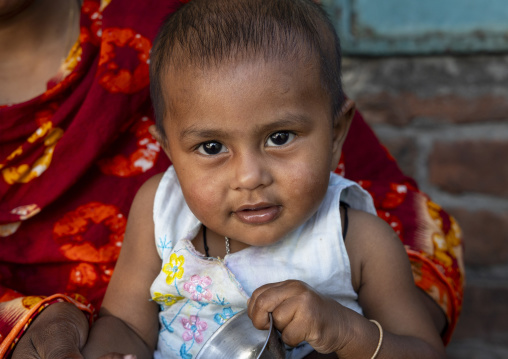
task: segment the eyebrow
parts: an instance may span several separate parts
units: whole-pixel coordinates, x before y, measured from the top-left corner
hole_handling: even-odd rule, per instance
[[[307,116],[288,113],[278,120],[262,126],[259,126],[259,131],[264,132],[268,132],[271,130],[281,129],[293,127],[297,126],[300,127],[308,127],[311,123],[311,119]]]
[[[254,131],[260,133],[268,132],[296,126],[301,127],[308,127],[311,123],[311,119],[306,116],[291,114],[285,114],[282,118],[264,125],[256,126]],[[210,128],[199,128],[199,126],[193,125],[182,130],[179,135],[180,141],[190,137],[199,138],[224,138],[231,137],[231,133],[223,130]]]
[[[198,128],[198,126],[192,126],[185,129],[180,132],[179,137],[180,141],[190,137],[199,138],[223,138],[228,136],[227,132],[221,130],[215,129],[202,128]]]

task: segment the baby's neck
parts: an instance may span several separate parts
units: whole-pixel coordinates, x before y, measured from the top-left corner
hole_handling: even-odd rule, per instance
[[[200,230],[196,236],[192,241],[194,248],[199,252],[210,257],[219,257],[224,258],[227,254],[234,253],[246,248],[250,247],[248,244],[216,234],[202,225]]]

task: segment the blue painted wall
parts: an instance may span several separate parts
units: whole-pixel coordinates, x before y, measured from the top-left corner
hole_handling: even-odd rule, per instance
[[[329,12],[341,37],[344,53],[349,54],[379,55],[398,54],[453,53],[488,52],[508,52],[508,0],[321,0]]]

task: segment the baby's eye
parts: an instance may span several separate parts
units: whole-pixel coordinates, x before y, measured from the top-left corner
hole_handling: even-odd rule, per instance
[[[220,143],[215,141],[210,141],[208,142],[202,143],[198,148],[198,152],[205,155],[216,155],[222,152],[227,152],[227,148]]]
[[[279,131],[281,132],[276,132],[270,135],[267,140],[266,143],[267,146],[281,146],[290,142],[295,138],[295,134],[291,132],[287,131]]]

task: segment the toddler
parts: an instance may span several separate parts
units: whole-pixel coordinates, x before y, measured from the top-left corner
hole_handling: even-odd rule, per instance
[[[302,358],[313,352],[334,353],[341,358],[444,358],[443,344],[417,293],[403,245],[388,225],[376,217],[371,197],[355,183],[334,174],[354,111],[354,104],[343,95],[340,78],[340,48],[337,35],[322,9],[310,0],[192,0],[170,17],[162,27],[152,51],[150,69],[151,90],[157,123],[152,132],[174,164],[166,172],[149,180],[138,192],[130,212],[123,248],[103,303],[99,320],[93,325],[85,351],[85,357],[96,357],[109,353],[134,353],[139,357],[193,359],[210,336],[236,313],[246,308],[255,328],[268,329],[270,313],[287,346],[287,357]]]

